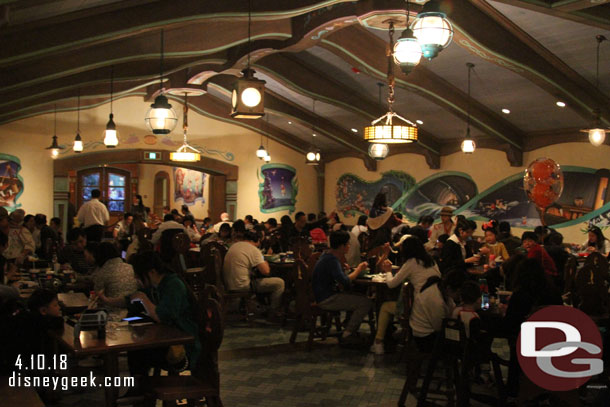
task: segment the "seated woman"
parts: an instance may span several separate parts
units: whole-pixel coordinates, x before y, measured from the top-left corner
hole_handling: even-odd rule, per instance
[[[464,273],[479,260],[479,256],[474,256],[466,244],[467,239],[472,236],[476,225],[474,222],[464,219],[460,219],[457,223],[454,230],[454,234],[450,236],[444,244],[440,256],[440,269],[444,274],[452,270],[458,270]]]
[[[591,252],[596,251],[607,257],[610,252],[610,240],[606,239],[602,232],[600,228],[596,226],[591,226],[588,231],[588,239],[582,246],[582,250],[587,252]]]
[[[145,375],[150,367],[157,366],[176,371],[184,370],[188,367],[192,368],[196,366],[201,350],[201,344],[198,337],[198,324],[199,317],[196,299],[179,276],[166,266],[157,253],[151,251],[134,255],[132,261],[136,276],[143,286],[143,290],[130,295],[131,302],[141,302],[146,312],[154,321],[175,327],[194,336],[195,342],[183,346],[172,346],[168,348],[128,352],[128,362],[131,375]]]
[[[189,237],[190,241],[195,243],[200,241],[201,235],[196,225],[195,220],[191,214],[185,216],[183,220],[183,224],[185,228],[186,233]]]
[[[437,334],[441,329],[443,319],[451,316],[459,293],[459,290],[465,279],[464,273],[458,270],[453,270],[444,276],[442,280],[437,276],[430,277],[424,284],[419,292],[415,297],[412,311],[410,317],[409,322],[417,348],[422,352],[432,352]]]
[[[426,251],[423,244],[419,238],[414,236],[410,236],[405,239],[401,246],[402,257],[406,260],[396,275],[392,277],[391,270],[391,262],[385,261],[382,267],[386,273],[386,283],[390,289],[398,286],[406,280],[410,281],[413,284],[415,296],[417,296],[425,282],[431,277],[435,276],[440,278],[440,271],[432,258]],[[378,354],[384,354],[383,342],[388,324],[392,316],[403,312],[403,298],[399,295],[398,301],[388,301],[383,303],[380,309],[378,327],[375,342],[371,347],[371,352]]]
[[[202,246],[210,242],[215,242],[226,245],[230,242],[231,238],[231,225],[228,223],[223,223],[220,227],[218,233],[214,233],[209,237],[202,242]]]
[[[110,299],[123,299],[127,296],[137,291],[137,284],[132,266],[123,262],[115,245],[109,242],[102,242],[93,254],[96,263],[98,267],[92,275],[95,292],[100,293],[106,298],[99,297],[108,304],[111,310],[115,310],[122,306],[118,303],[107,300]]]

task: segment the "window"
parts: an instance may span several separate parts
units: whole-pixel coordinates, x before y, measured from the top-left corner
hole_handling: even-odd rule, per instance
[[[129,179],[129,172],[114,168],[95,168],[97,169],[84,170],[78,172],[78,207],[91,199],[91,190],[98,189],[102,192],[101,200],[107,205],[108,209],[111,213],[121,213],[128,209],[130,200]]]

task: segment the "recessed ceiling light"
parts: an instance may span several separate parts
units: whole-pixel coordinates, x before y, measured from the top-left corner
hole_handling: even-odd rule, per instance
[[[314,137],[318,136],[314,133],[311,135]]]
[[[293,123],[290,121],[288,121],[288,124],[291,125]]]
[[[557,101],[556,104],[557,106],[562,108],[566,106],[566,104],[565,103],[561,101]]]
[[[355,133],[359,132],[358,131],[357,129],[353,128],[350,130]]]
[[[510,110],[506,108],[504,108],[500,111],[502,111],[502,113],[506,114],[510,114]]]
[[[420,125],[422,125],[425,123],[421,120],[416,120],[416,123]]]

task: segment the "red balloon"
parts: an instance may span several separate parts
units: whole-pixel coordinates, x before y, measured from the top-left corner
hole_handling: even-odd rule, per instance
[[[546,208],[550,206],[555,200],[557,198],[555,193],[551,189],[550,185],[543,183],[537,183],[534,187],[531,192],[531,199],[538,207],[542,208]]]
[[[536,181],[541,182],[546,182],[550,179],[552,174],[555,167],[554,163],[547,159],[547,160],[535,162],[532,166],[532,175]]]

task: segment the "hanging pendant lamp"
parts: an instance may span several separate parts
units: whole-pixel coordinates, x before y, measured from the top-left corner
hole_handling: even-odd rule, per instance
[[[382,144],[377,143],[373,144],[370,144],[368,149],[368,153],[370,157],[376,160],[380,161],[386,158],[389,152],[389,148],[387,144]]]
[[[114,66],[111,69],[111,77],[110,100],[110,109],[109,120],[106,126],[104,138],[104,145],[108,148],[115,148],[119,143],[117,135],[116,126],[113,119],[113,86],[114,70]]]
[[[306,165],[319,165],[321,158],[320,152],[315,146],[315,136],[316,138],[315,130],[315,126],[312,125],[312,137],[310,149],[306,155]],[[316,100],[313,98],[313,106],[312,111],[315,117],[315,104]]]
[[[83,150],[83,144],[82,139],[80,135],[80,89],[78,90],[77,115],[77,133],[74,142],[73,147],[73,151],[76,153],[81,153]]]
[[[412,28],[413,32],[419,43],[424,57],[430,59],[435,57],[445,48],[451,43],[453,35],[453,28],[445,13],[441,11],[439,2],[436,0],[429,0],[424,6],[413,23]]]
[[[409,26],[410,9],[408,0],[406,0],[407,5],[406,18],[406,28],[396,42],[393,49],[393,55],[394,61],[401,69],[407,76],[419,63],[422,55],[422,50],[420,45],[412,30]]]
[[[463,153],[467,154],[471,154],[475,151],[476,147],[476,143],[472,138],[470,134],[470,113],[471,95],[470,91],[471,77],[471,71],[474,67],[474,64],[470,63],[465,63],[468,68],[468,94],[467,117],[467,127],[465,137],[461,144],[461,149]]]
[[[57,108],[55,104],[54,111],[54,132],[52,138],[52,145],[46,148],[47,150],[51,150],[51,156],[54,160],[55,159],[57,158],[59,154],[59,150],[63,150],[65,147],[58,145],[56,131],[56,120]]]
[[[594,120],[592,124],[591,128],[581,130],[581,132],[587,133],[589,140],[592,145],[597,147],[603,144],[606,137],[606,133],[610,133],[610,130],[603,128],[600,117],[601,113],[599,107],[593,110],[594,116]],[[600,90],[599,89],[599,68],[600,46],[603,41],[607,40],[605,36],[601,35],[597,35],[596,38],[597,43],[596,66],[596,89]]]
[[[388,86],[389,90],[388,95],[388,112],[381,117],[373,121],[370,126],[366,126],[364,130],[364,139],[371,143],[410,143],[418,141],[417,125],[402,117],[393,111],[393,105],[395,98],[394,90],[395,82],[393,71],[393,64],[391,58],[388,62]],[[389,50],[393,49],[393,41],[394,27],[393,22],[390,22],[389,36],[390,38],[390,45]],[[391,52],[387,57],[392,58]]]
[[[266,154],[264,158],[262,159],[267,163],[271,161],[271,157],[269,151],[269,139],[267,136],[267,143]]]
[[[231,104],[232,106],[231,117],[243,119],[256,119],[264,116],[264,105],[265,81],[254,77],[255,71],[250,68],[251,40],[251,0],[248,3],[248,47],[247,66],[242,72],[243,76],[237,81],[233,90]]]
[[[176,127],[178,119],[176,113],[163,93],[163,69],[164,47],[164,30],[161,30],[161,45],[160,68],[160,91],[154,102],[151,106],[146,115],[145,120],[146,124],[153,134],[162,135],[168,134]]]
[[[198,162],[201,158],[199,150],[196,149],[189,145],[187,141],[188,119],[188,110],[187,93],[185,93],[184,96],[183,123],[183,145],[175,152],[170,153],[170,160],[180,162]]]

